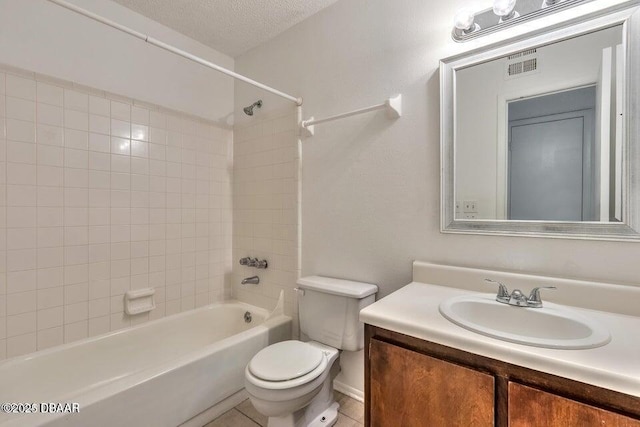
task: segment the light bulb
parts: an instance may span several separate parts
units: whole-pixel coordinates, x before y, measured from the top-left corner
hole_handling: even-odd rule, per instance
[[[514,11],[516,3],[516,0],[494,0],[493,7],[493,12],[502,19],[501,21],[509,19],[514,16]]]
[[[471,30],[474,26],[474,22],[475,16],[471,9],[467,8],[461,8],[456,14],[454,18],[454,27],[459,30],[466,31]]]

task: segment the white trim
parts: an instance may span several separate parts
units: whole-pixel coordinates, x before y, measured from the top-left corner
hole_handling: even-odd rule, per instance
[[[364,392],[354,387],[348,385],[337,380],[333,380],[333,386],[334,390],[346,395],[360,402],[364,402]]]

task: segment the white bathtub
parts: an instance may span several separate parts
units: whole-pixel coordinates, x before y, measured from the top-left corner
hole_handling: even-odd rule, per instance
[[[0,427],[50,426],[162,426],[173,427],[185,422],[243,389],[244,368],[254,354],[268,344],[291,338],[291,319],[281,314],[271,314],[266,310],[239,302],[212,305],[168,317],[132,328],[115,332],[0,362],[0,402],[36,403],[37,413],[25,414],[0,414]],[[78,403],[79,413],[41,413],[42,402],[65,403]],[[248,310],[253,318],[249,324],[245,322],[244,315]]]

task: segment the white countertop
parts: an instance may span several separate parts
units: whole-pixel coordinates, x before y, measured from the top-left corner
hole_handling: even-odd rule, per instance
[[[576,311],[601,323],[609,329],[612,337],[611,342],[600,348],[576,350],[565,350],[541,348],[512,343],[492,338],[469,331],[449,321],[439,313],[439,304],[445,299],[460,295],[479,294],[471,290],[413,282],[362,310],[360,314],[361,322],[425,340],[517,365],[640,397],[640,317],[572,307]]]

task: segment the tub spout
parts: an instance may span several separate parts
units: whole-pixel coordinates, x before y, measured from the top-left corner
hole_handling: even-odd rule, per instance
[[[250,277],[243,279],[241,283],[242,285],[251,284],[255,284],[255,285],[259,284],[260,280],[258,276],[253,276],[251,277]]]

